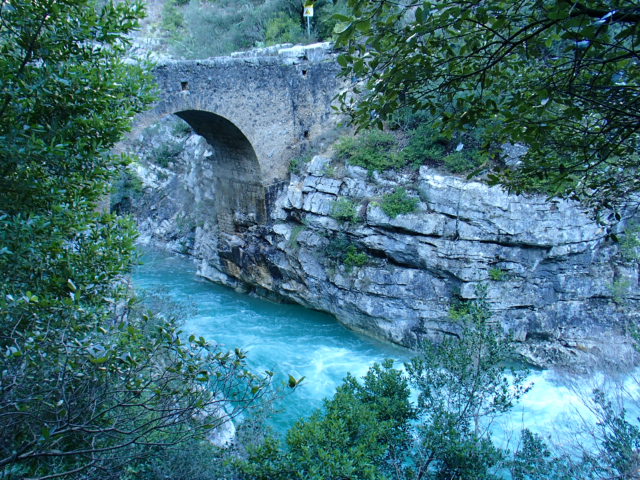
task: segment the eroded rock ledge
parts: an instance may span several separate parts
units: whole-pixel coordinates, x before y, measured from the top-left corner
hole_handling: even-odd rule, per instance
[[[574,203],[531,195],[517,196],[479,182],[469,182],[422,167],[419,172],[370,175],[361,168],[333,164],[330,158],[317,156],[269,198],[269,222],[259,225],[243,224],[238,218],[236,234],[218,233],[214,213],[197,207],[215,194],[207,183],[207,145],[194,136],[188,140],[189,147],[172,167],[163,171],[159,182],[157,168],[140,168],[148,187],[137,213],[144,239],[193,256],[198,262],[199,274],[215,282],[273,298],[288,300],[331,313],[348,327],[412,348],[424,339],[457,332],[458,326],[449,313],[453,301],[474,299],[483,285],[495,322],[518,339],[521,353],[536,365],[588,365],[601,360],[617,364],[630,363],[635,359],[629,335],[630,325],[638,320],[638,263],[624,260],[617,245],[606,237],[609,230],[617,226],[597,224]],[[380,198],[400,185],[419,200],[417,211],[390,219],[379,206]],[[348,243],[367,256],[366,265],[349,267],[334,253],[339,242]],[[348,198],[357,208],[357,220],[346,224],[332,217],[333,204],[340,198]]]

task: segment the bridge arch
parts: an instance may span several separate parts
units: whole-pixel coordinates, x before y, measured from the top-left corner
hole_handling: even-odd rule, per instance
[[[175,104],[161,110],[157,108],[138,118],[133,135],[159,122],[164,118],[174,115],[186,122],[198,135],[202,136],[211,147],[211,155],[207,157],[205,170],[211,174],[208,178],[203,180],[211,183],[206,189],[215,193],[213,201],[205,214],[209,219],[215,219],[219,232],[230,233],[239,233],[251,226],[264,222],[266,218],[266,189],[263,181],[264,175],[253,144],[246,134],[234,123],[223,115],[189,105]]]
[[[290,160],[323,144],[322,138],[336,126],[338,119],[332,107],[333,99],[343,85],[337,76],[339,65],[333,61],[327,46],[309,46],[262,56],[251,54],[194,61],[167,61],[154,67],[154,74],[158,87],[158,98],[152,109],[139,115],[134,122],[133,136],[167,116],[175,114],[186,122],[212,146],[213,154],[210,160],[214,164],[203,181],[213,183],[212,201],[208,201],[207,215],[215,208],[220,232],[241,233],[249,227],[267,221],[269,205],[282,184],[288,180]]]
[[[262,183],[262,173],[254,147],[244,133],[232,122],[223,116],[207,111],[190,109],[174,112],[177,116],[189,124],[196,133],[203,137],[212,148],[212,155],[208,160],[208,167],[213,173],[213,189],[216,196],[215,213],[220,231],[230,233],[238,232],[252,225],[261,223],[266,219],[265,189]]]

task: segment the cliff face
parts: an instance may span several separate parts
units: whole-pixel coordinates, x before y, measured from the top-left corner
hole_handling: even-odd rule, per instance
[[[426,167],[414,172],[369,175],[365,169],[337,164],[329,158],[316,156],[267,200],[270,220],[258,226],[248,224],[246,230],[235,234],[219,233],[214,213],[204,208],[215,194],[210,180],[209,147],[199,136],[185,136],[171,140],[181,144],[182,151],[164,168],[145,161],[138,169],[147,187],[136,209],[144,239],[193,256],[198,262],[200,275],[215,282],[276,299],[283,299],[332,313],[349,327],[412,348],[424,339],[458,332],[455,306],[484,293],[493,313],[492,320],[519,339],[521,353],[537,365],[566,364],[586,365],[603,359],[618,364],[632,361],[633,351],[628,335],[631,324],[638,321],[638,263],[624,259],[618,245],[606,237],[613,225],[599,225],[572,201],[547,201],[543,196],[511,196],[499,188],[444,175]],[[392,218],[381,209],[382,198],[402,186],[418,203],[414,212]],[[158,135],[140,139],[139,150],[145,157],[154,147]],[[160,125],[158,133],[171,136],[171,127]]]

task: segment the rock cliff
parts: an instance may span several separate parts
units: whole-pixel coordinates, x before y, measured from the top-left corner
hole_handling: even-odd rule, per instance
[[[443,174],[424,166],[418,171],[370,174],[362,168],[342,165],[328,157],[315,156],[268,198],[269,220],[260,225],[247,224],[246,230],[233,234],[218,231],[214,213],[204,208],[216,194],[210,181],[211,147],[199,136],[177,132],[167,121],[133,142],[145,160],[137,168],[145,184],[145,193],[135,204],[143,239],[195,257],[201,276],[222,284],[270,298],[290,301],[334,314],[338,320],[352,328],[412,348],[424,339],[457,333],[456,306],[485,294],[496,324],[515,335],[523,355],[535,365],[587,365],[599,361],[631,363],[634,356],[629,336],[630,328],[638,319],[638,261],[630,260],[608,234],[625,225],[599,224],[575,203],[532,195],[510,195],[500,188]],[[414,212],[391,218],[381,207],[382,197],[402,186],[418,204]],[[180,144],[180,151],[162,166],[149,160],[161,141],[168,141]],[[337,203],[352,209],[347,216],[335,212]]]

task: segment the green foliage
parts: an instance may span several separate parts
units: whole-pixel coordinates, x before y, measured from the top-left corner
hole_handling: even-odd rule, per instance
[[[492,267],[489,271],[489,278],[494,281],[498,282],[503,281],[507,279],[507,272],[498,267]]]
[[[180,153],[182,152],[183,148],[182,144],[178,142],[168,141],[155,148],[150,157],[150,160],[156,164],[164,168],[168,168],[177,158]]]
[[[221,1],[210,5],[200,2],[192,2],[183,9],[185,28],[182,36],[174,41],[173,48],[178,55],[188,58],[206,58],[211,56],[222,55],[254,47],[257,42],[264,41],[265,28],[255,8],[247,4],[243,6],[237,5],[227,5]]]
[[[473,302],[454,299],[449,308],[448,314],[450,319],[457,322],[461,322],[467,317],[472,314],[472,310],[474,306]]]
[[[189,58],[205,58],[217,55],[224,55],[232,52],[265,45],[265,43],[292,42],[303,42],[314,41],[302,34],[302,2],[295,0],[217,0],[213,1],[191,2],[179,11],[184,18],[184,27],[179,36],[174,36],[172,46],[176,54]]]
[[[424,165],[443,166],[447,170],[453,173],[463,173],[470,174],[484,165],[486,158],[477,149],[479,142],[477,130],[467,134],[455,134],[451,139],[434,126],[438,123],[424,112],[418,112],[414,115],[404,114],[393,121],[398,128],[407,129],[410,125],[409,133],[409,142],[402,152],[405,163],[417,167]]]
[[[323,414],[318,412],[308,420],[299,422],[288,434],[287,441],[293,462],[302,478],[383,478],[381,464],[390,456],[389,447],[400,443],[405,439],[404,424],[414,417],[408,400],[409,390],[406,379],[388,361],[381,365],[374,365],[361,383],[351,376],[347,377],[332,399],[326,402]],[[317,462],[326,458],[328,462]]]
[[[513,405],[529,388],[524,384],[525,372],[510,371],[505,365],[514,355],[513,343],[491,327],[488,322],[490,317],[485,302],[482,298],[468,303],[468,313],[464,315],[459,338],[445,337],[440,344],[423,344],[422,355],[407,363],[406,368],[411,385],[419,391],[417,407],[421,424],[420,433],[420,443],[423,453],[416,461],[419,469],[434,468],[438,473],[437,478],[455,478],[484,479],[497,478],[495,471],[503,457],[503,453],[493,445],[484,428],[492,418],[509,410]]]
[[[163,4],[162,17],[162,27],[168,34],[170,38],[179,39],[183,33],[185,26],[185,19],[178,5],[183,5],[188,2],[177,0],[168,0]]]
[[[637,121],[637,104],[640,97],[640,70],[634,67],[638,54],[638,2],[617,0],[553,1],[531,0],[520,2],[493,0],[480,2],[427,0],[400,2],[348,0],[352,15],[341,16],[342,27],[336,45],[344,50],[339,59],[345,78],[358,78],[361,95],[341,94],[342,109],[361,127],[380,126],[403,107],[432,114],[441,129],[449,134],[480,129],[482,133],[480,146],[488,156],[495,156],[494,146],[508,142],[525,144],[529,148],[519,165],[504,169],[497,168],[489,180],[502,183],[516,191],[536,189],[542,182],[551,194],[577,197],[598,207],[616,203],[639,189],[638,176],[640,131]]]
[[[429,417],[435,412],[446,417],[450,416],[466,428],[470,428],[476,433],[480,432],[483,420],[507,411],[512,407],[514,402],[529,389],[524,383],[526,372],[513,371],[505,366],[514,357],[514,345],[509,338],[505,338],[489,323],[490,315],[484,299],[467,302],[467,313],[463,314],[459,338],[448,336],[439,343],[425,343],[422,347],[421,356],[414,359],[406,365],[411,383],[421,392],[417,403]]]
[[[627,421],[625,410],[611,402],[602,391],[596,390],[593,393],[593,404],[598,420],[596,425],[598,430],[593,436],[598,440],[598,451],[590,456],[585,462],[595,474],[596,478],[631,478],[637,477],[640,470],[640,458],[638,454],[640,447],[640,429],[637,423],[633,425]]]
[[[163,9],[162,28],[169,39],[175,54],[191,58],[204,58],[216,55],[221,55],[254,47],[284,43],[305,43],[332,38],[334,29],[339,20],[333,14],[345,14],[350,12],[345,0],[316,0],[315,5],[315,15],[312,21],[312,37],[306,36],[302,14],[303,2],[296,0],[207,0],[196,2],[185,0],[167,0]]]
[[[141,198],[144,188],[142,181],[135,171],[127,168],[120,171],[119,176],[113,181],[110,196],[110,203],[111,211],[118,213],[130,213],[132,205]]]
[[[464,323],[468,321],[468,319],[474,319],[477,321],[488,321],[490,318],[490,314],[486,304],[486,298],[488,287],[486,284],[482,284],[476,287],[476,293],[480,299],[478,300],[469,300],[461,298],[458,291],[452,297],[449,312],[449,317],[450,319],[459,323]]]
[[[380,205],[385,214],[392,218],[394,218],[400,215],[412,213],[416,210],[419,200],[413,197],[409,197],[406,190],[398,186],[393,193],[384,195]]]
[[[120,478],[128,464],[155,454],[148,447],[155,444],[158,452],[189,438],[202,436],[226,419],[236,415],[261,392],[264,381],[248,373],[242,352],[222,353],[199,338],[185,339],[175,320],[142,312],[129,290],[126,277],[135,261],[135,232],[131,220],[102,212],[98,208],[111,188],[110,182],[122,174],[128,159],[110,152],[136,116],[152,103],[151,76],[143,65],[123,60],[131,34],[143,13],[141,2],[101,2],[86,0],[55,2],[13,0],[0,5],[0,199],[0,386],[0,477],[9,480],[27,478]],[[134,177],[120,181],[135,191],[139,186]],[[227,400],[232,407],[223,414],[219,406]]]
[[[275,442],[270,441],[252,452],[243,469],[247,479],[309,479],[322,480],[330,478],[385,479],[385,463],[393,457],[393,449],[408,441],[406,426],[415,416],[409,401],[410,394],[407,380],[400,371],[393,369],[392,361],[386,361],[381,365],[375,364],[361,382],[351,376],[347,377],[332,399],[326,401],[323,409],[316,412],[308,419],[299,421],[289,432],[286,439],[288,450],[281,451]]]
[[[184,0],[171,0],[165,6],[163,16],[163,28],[167,33],[175,54],[189,58],[205,58],[216,55],[222,55],[250,48],[281,43],[305,43],[331,38],[337,21],[333,16],[337,13],[346,13],[350,12],[344,0],[316,0],[315,5],[315,15],[312,21],[312,37],[306,35],[302,16],[303,2],[299,0],[206,0],[195,2]]]
[[[315,11],[314,20],[316,33],[319,40],[329,40],[334,38],[336,27],[340,25],[339,16],[347,15],[351,12],[345,0],[326,0],[322,1],[316,2],[314,7]]]
[[[210,480],[216,478],[229,478],[224,476],[230,474],[233,470],[228,461],[223,450],[215,447],[207,440],[194,440],[181,445],[180,448],[150,449],[148,460],[142,463],[133,463],[127,466],[125,474],[120,480]]]
[[[312,156],[310,153],[305,155],[293,157],[290,161],[289,167],[289,171],[292,173],[298,174],[302,172],[302,170],[307,163],[311,160]]]
[[[331,212],[331,216],[337,220],[344,222],[348,222],[353,223],[357,222],[359,219],[358,205],[354,201],[349,198],[345,197],[341,197],[333,203]]]
[[[436,165],[441,163],[446,154],[446,152],[449,147],[450,140],[442,135],[433,128],[430,123],[424,123],[414,126],[410,133],[409,143],[402,152],[406,162],[415,167],[426,164]],[[413,120],[410,124],[407,120],[407,124],[414,125]]]
[[[633,223],[627,226],[622,237],[619,241],[619,247],[622,258],[628,262],[637,261],[640,257],[640,225]]]
[[[186,122],[180,119],[176,119],[171,128],[171,134],[178,137],[185,137],[194,132],[190,125]]]
[[[363,167],[370,171],[384,171],[393,168],[400,168],[406,165],[404,158],[400,153],[396,138],[393,134],[376,130],[368,130],[356,136],[346,136],[339,140],[336,145],[336,153],[338,158],[351,164]]]
[[[611,292],[613,299],[614,303],[620,304],[624,303],[624,299],[629,293],[632,284],[630,279],[626,278],[617,278],[611,286]]]
[[[600,390],[594,390],[590,408],[596,419],[593,430],[587,432],[593,444],[582,453],[581,457],[562,455],[555,456],[551,450],[540,437],[527,431],[523,431],[521,444],[511,460],[507,464],[514,480],[586,480],[633,479],[637,478],[640,465],[638,450],[640,446],[640,428],[628,421],[625,410],[611,402]]]
[[[235,435],[231,443],[222,448],[216,447],[208,440],[203,440],[196,438],[190,439],[174,447],[159,449],[154,446],[150,446],[151,453],[143,461],[130,464],[121,480],[201,480],[224,479],[239,479],[238,458],[246,458],[247,449],[251,450],[254,446],[263,444],[272,440],[272,431],[266,424],[269,415],[273,413],[273,402],[278,392],[272,391],[269,395],[261,398],[256,408],[252,409],[251,414],[234,423],[235,427]]]
[[[294,476],[295,466],[292,466],[284,453],[278,440],[271,435],[257,445],[251,445],[248,450],[247,460],[240,459],[236,462],[237,468],[242,474],[242,479],[261,480],[290,480],[297,477]]]
[[[484,480],[497,479],[505,455],[492,444],[485,427],[490,424],[492,417],[506,411],[525,391],[522,372],[509,375],[505,363],[513,353],[512,344],[487,325],[488,314],[483,300],[478,300],[465,317],[459,336],[446,339],[439,344],[425,344],[420,356],[405,365],[406,373],[394,368],[390,361],[372,367],[361,382],[349,375],[332,398],[308,419],[299,422],[288,432],[285,450],[272,440],[252,451],[243,468],[246,479],[316,479],[339,478],[368,479],[423,479],[436,480],[448,478]],[[415,388],[417,399],[412,401],[409,386]]]
[[[296,225],[292,230],[290,235],[289,242],[288,242],[290,247],[296,250],[299,246],[297,241],[300,234],[301,233],[306,229],[306,225]]]
[[[507,368],[514,355],[513,342],[492,326],[482,288],[478,300],[466,302],[459,329],[454,335],[445,336],[440,343],[422,344],[421,354],[406,364],[404,371],[395,369],[390,361],[372,367],[362,381],[348,376],[332,398],[310,417],[300,421],[288,432],[284,447],[271,438],[249,450],[248,458],[240,462],[243,479],[277,480],[334,478],[416,480],[468,479],[477,480],[600,480],[636,478],[639,466],[640,428],[628,421],[624,410],[606,398],[602,392],[594,391],[590,409],[597,418],[589,437],[594,445],[578,454],[557,454],[538,436],[525,429],[513,454],[495,447],[487,430],[496,416],[504,414],[530,388],[525,383],[526,371]]]
[[[266,25],[265,37],[267,45],[273,45],[283,43],[300,43],[304,38],[304,34],[300,22],[295,20],[282,11],[269,20]]]
[[[351,242],[343,232],[330,239],[324,250],[326,257],[336,264],[345,266],[347,271],[350,272],[353,267],[361,267],[365,265],[369,262],[369,256],[358,248],[358,246]]]
[[[443,158],[443,162],[446,169],[453,173],[470,173],[477,169],[483,164],[483,160],[479,157],[474,155],[473,152],[471,154],[463,151],[456,151],[447,155]]]
[[[399,129],[405,131],[412,131],[429,124],[433,122],[433,118],[428,111],[415,110],[408,107],[402,107],[390,115],[388,121],[389,128],[394,130]]]
[[[337,261],[342,262],[347,250],[351,244],[351,242],[347,236],[344,233],[340,233],[330,238],[327,244],[324,249],[324,255],[328,258]]]
[[[471,173],[484,163],[484,159],[475,148],[466,148],[446,154],[452,149],[451,140],[434,128],[431,121],[420,123],[422,116],[418,118],[397,120],[395,126],[409,126],[414,127],[408,131],[409,140],[407,146],[401,151],[396,137],[393,133],[376,130],[367,130],[355,136],[347,136],[340,139],[336,144],[336,154],[338,158],[351,164],[366,168],[369,172],[403,168],[409,165],[415,168],[425,164],[438,165],[443,164],[450,171],[457,173]],[[461,137],[474,143],[474,138],[470,134]],[[461,141],[456,146],[465,146]]]
[[[576,478],[587,478],[582,476],[583,470],[572,464],[570,459],[561,457],[555,458],[541,437],[527,430],[523,430],[521,436],[521,442],[517,449],[514,453],[513,458],[508,464],[513,480],[570,480]]]
[[[324,166],[323,171],[323,175],[327,177],[334,178],[338,178],[338,174],[336,166],[329,163],[328,163]]]
[[[346,254],[343,261],[348,270],[352,269],[354,267],[361,267],[367,264],[369,260],[369,258],[367,254],[358,250],[355,245],[351,245],[346,249]]]

